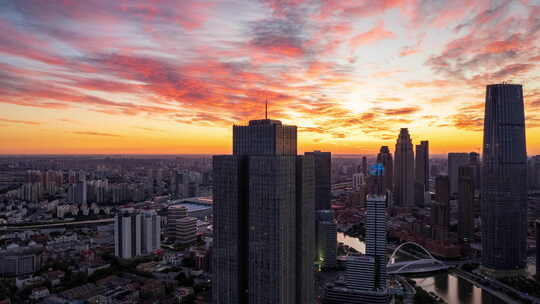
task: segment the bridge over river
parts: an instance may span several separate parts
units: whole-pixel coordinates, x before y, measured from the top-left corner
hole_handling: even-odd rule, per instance
[[[450,263],[439,260],[432,256],[432,255],[429,251],[419,244],[414,242],[405,242],[396,247],[391,256],[387,265],[387,270],[388,274],[411,274],[426,273],[449,269],[465,262],[456,262]],[[421,250],[428,258],[419,257],[413,254],[408,253],[408,254],[417,258],[416,260],[400,261],[396,261],[396,254],[406,245],[415,247]]]

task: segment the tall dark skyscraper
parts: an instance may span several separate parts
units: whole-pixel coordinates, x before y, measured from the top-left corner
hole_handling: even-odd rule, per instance
[[[466,166],[461,166],[458,170],[458,240],[467,242],[471,240],[474,232],[474,222],[473,210],[475,186],[474,178],[475,178],[474,174],[475,166],[470,165]]]
[[[381,164],[384,166],[383,185],[384,189],[387,190],[393,191],[393,176],[394,172],[393,165],[393,160],[392,155],[389,150],[388,146],[382,146],[379,153],[378,153],[376,162]]]
[[[482,265],[486,271],[492,270],[494,275],[512,275],[526,266],[527,232],[527,160],[525,136],[525,123],[523,94],[521,85],[502,83],[487,86],[484,124],[481,213],[482,225]]]
[[[429,146],[428,141],[421,141],[420,145],[416,145],[415,164],[415,203],[419,205],[424,205],[424,193],[429,190]]]
[[[396,143],[394,171],[394,201],[397,206],[410,207],[414,206],[414,184],[415,180],[414,175],[414,155],[412,142],[407,128],[402,128]]]
[[[283,126],[280,121],[266,119],[250,121],[248,126],[233,126],[233,155],[214,156],[213,161],[214,185],[214,242],[212,267],[213,275],[213,303],[313,303],[313,262],[315,250],[314,243],[314,161],[311,156],[303,157],[296,156],[296,126]]]
[[[313,157],[315,161],[315,206],[316,210],[327,210],[331,209],[331,152],[312,151],[314,152],[306,152],[305,155],[308,156],[308,155]]]

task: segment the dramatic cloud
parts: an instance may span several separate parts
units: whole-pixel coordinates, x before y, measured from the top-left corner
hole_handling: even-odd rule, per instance
[[[483,115],[484,88],[486,84],[503,81],[523,82],[530,126],[537,126],[534,116],[539,110],[540,5],[537,1],[485,0],[433,1],[411,0],[319,1],[297,0],[218,0],[108,1],[103,0],[23,1],[8,0],[3,2],[0,14],[0,104],[3,126],[20,128],[27,142],[38,142],[42,132],[63,130],[67,133],[97,137],[91,145],[103,145],[99,137],[121,137],[151,147],[141,139],[151,136],[172,154],[175,146],[164,142],[182,142],[190,152],[204,152],[205,146],[222,145],[213,151],[224,152],[231,125],[262,117],[265,101],[269,101],[269,117],[300,126],[301,145],[309,148],[342,146],[354,152],[357,146],[368,147],[394,140],[401,127],[409,127],[413,134],[429,139],[435,127],[466,131],[478,136]],[[110,132],[72,131],[74,125],[83,130],[116,130]],[[3,133],[0,142],[14,140]],[[202,134],[222,140],[206,140]]]

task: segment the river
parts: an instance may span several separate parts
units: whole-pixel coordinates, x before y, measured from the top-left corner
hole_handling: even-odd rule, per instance
[[[432,292],[436,294],[448,304],[494,304],[505,303],[505,302],[475,286],[468,281],[447,272],[440,272],[412,278],[417,284],[419,286],[428,292]],[[344,243],[360,252],[365,253],[365,244],[357,238],[344,235],[343,233],[339,232],[337,238],[338,242]]]

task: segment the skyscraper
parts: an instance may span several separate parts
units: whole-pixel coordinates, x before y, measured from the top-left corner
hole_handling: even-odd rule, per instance
[[[407,128],[402,128],[396,143],[395,156],[394,179],[394,201],[397,206],[408,207],[412,207],[414,204],[414,184],[415,180],[414,175],[414,154],[411,139]]]
[[[473,214],[474,194],[475,189],[474,180],[474,171],[475,167],[469,165],[460,167],[458,171],[458,240],[467,242],[473,239],[474,218]]]
[[[315,250],[316,242],[316,217],[315,213],[316,209],[317,183],[326,184],[326,179],[318,180],[317,173],[317,155],[307,154],[304,156],[297,156],[296,163],[296,226],[294,227],[296,231],[296,261],[295,265],[296,279],[296,298],[295,303],[313,303],[315,293],[314,286],[314,274],[313,267],[316,254]],[[330,168],[328,165],[328,187],[321,187],[329,192],[325,195],[329,198],[330,188]],[[336,240],[337,232],[335,232],[333,238],[336,245]],[[332,236],[328,234],[328,242],[331,242]],[[324,160],[322,166],[329,164]],[[329,151],[326,158],[330,159],[330,153]]]
[[[525,121],[522,85],[504,83],[488,85],[486,91],[483,150],[481,215],[482,223],[482,265],[486,271],[492,270],[494,275],[510,275],[524,268],[526,264],[527,234],[527,159],[525,139]]]
[[[416,180],[415,185],[415,203],[419,205],[424,205],[424,200],[425,192],[429,190],[429,146],[428,141],[421,141],[420,145],[416,145],[415,164],[415,176]]]
[[[327,210],[331,208],[331,152],[312,151],[314,152],[306,152],[305,155],[313,157],[315,162],[315,206],[316,210]]]
[[[387,190],[393,191],[393,174],[394,176],[393,162],[392,155],[389,150],[388,146],[381,146],[380,151],[377,156],[377,160],[376,161],[384,166],[384,171],[383,175],[384,187]]]
[[[141,239],[136,236],[141,235],[140,215],[130,210],[123,210],[117,214],[115,218],[115,256],[126,259],[129,259],[141,255]]]
[[[313,285],[312,273],[314,242],[310,241],[314,236],[314,193],[314,172],[307,172],[314,169],[314,160],[308,161],[296,156],[296,126],[283,126],[280,121],[266,119],[250,121],[248,126],[233,126],[233,155],[213,156],[214,188],[214,232],[215,238],[213,252],[213,304],[230,303],[294,303],[313,302],[313,288],[297,293],[301,286]],[[313,253],[300,261],[298,251]],[[309,267],[309,272],[301,267]],[[298,221],[300,216],[306,219]]]
[[[448,239],[449,219],[449,214],[450,208],[449,203],[450,199],[449,188],[449,180],[448,176],[438,176],[435,181],[436,199],[431,206],[431,213],[432,235],[432,239],[440,241],[445,241]]]
[[[141,254],[144,255],[152,254],[155,251],[161,248],[161,217],[153,210],[144,210],[140,213],[141,215]]]
[[[374,268],[375,280],[375,289],[386,289],[387,283],[386,264],[387,236],[386,199],[386,195],[375,195],[371,194],[367,196],[366,203],[367,208],[366,221],[366,255],[374,257],[375,266]]]
[[[470,160],[469,153],[448,153],[448,175],[450,182],[450,195],[454,194],[458,192],[458,171],[459,167],[469,164]]]

